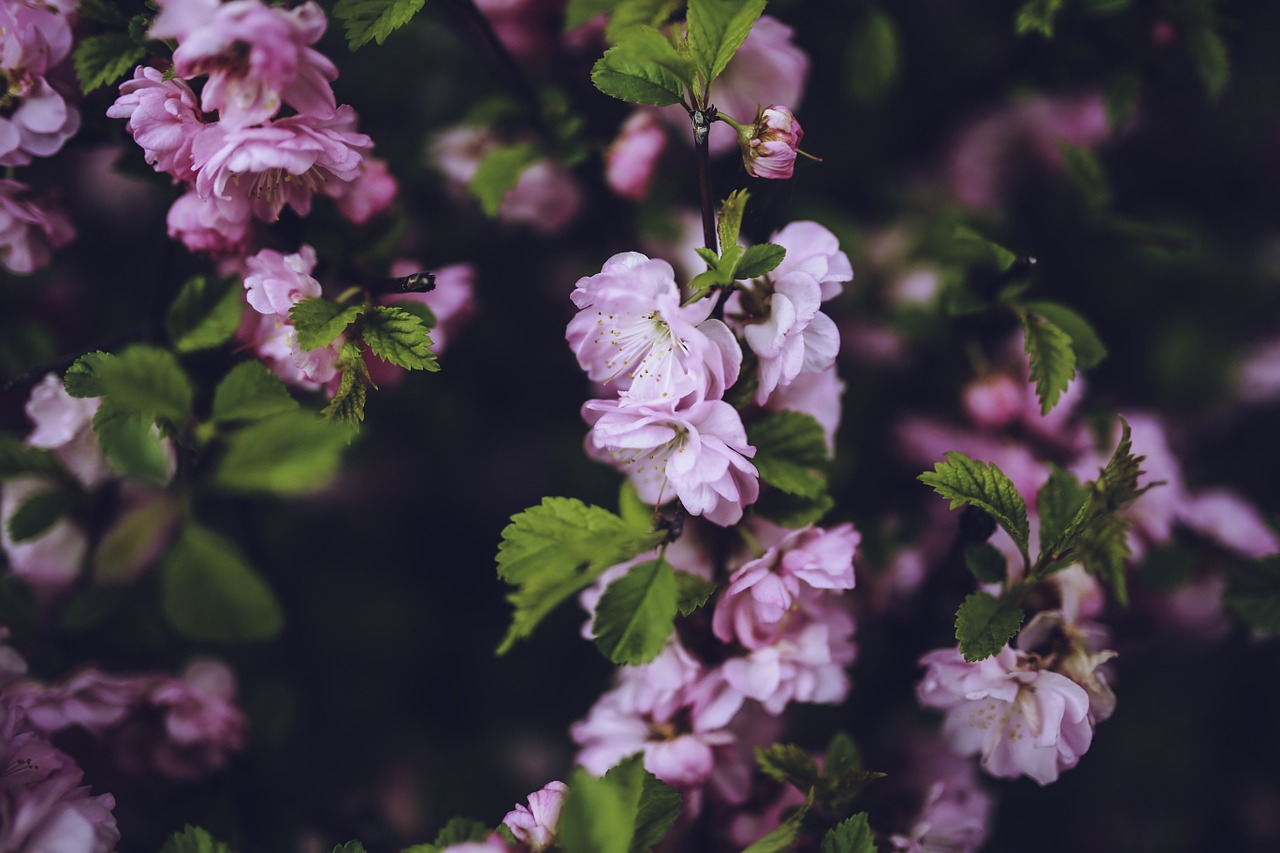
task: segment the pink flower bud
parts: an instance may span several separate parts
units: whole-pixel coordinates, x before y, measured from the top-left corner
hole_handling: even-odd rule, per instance
[[[743,145],[743,160],[747,172],[754,177],[773,179],[786,179],[792,176],[798,147],[803,136],[803,130],[789,109],[775,104],[762,110],[749,138],[745,138]]]

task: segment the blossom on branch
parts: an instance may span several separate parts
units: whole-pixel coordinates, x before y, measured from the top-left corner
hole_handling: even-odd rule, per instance
[[[742,135],[742,153],[745,170],[753,177],[769,179],[786,179],[792,176],[799,146],[803,136],[803,131],[798,121],[787,107],[775,105],[761,110],[753,127]]]

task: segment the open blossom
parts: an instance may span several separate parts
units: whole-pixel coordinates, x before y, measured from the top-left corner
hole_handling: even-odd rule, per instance
[[[194,191],[189,191],[174,201],[169,210],[166,218],[168,237],[179,240],[192,252],[205,252],[217,258],[233,258],[241,256],[248,248],[253,217],[249,199],[244,196],[234,196],[224,200],[215,196],[203,199]]]
[[[944,731],[954,750],[961,755],[980,755],[983,768],[997,778],[1013,778],[1025,774],[1044,786],[1056,780],[1062,770],[1073,768],[1091,744],[1093,732],[1089,697],[1082,687],[1060,673],[1035,668],[1007,646],[995,656],[972,664],[965,661],[957,648],[938,649],[923,656],[920,663],[928,668],[916,691],[922,705],[948,711]]]
[[[610,462],[630,476],[642,501],[656,505],[677,497],[691,515],[700,515],[723,527],[740,521],[744,507],[754,503],[759,493],[758,473],[747,457],[755,456],[755,448],[748,444],[740,416],[732,406],[721,400],[703,400],[681,410],[646,404],[623,406],[617,401],[592,400],[583,405],[583,416],[594,426],[588,438],[588,449],[596,457]]]
[[[363,168],[355,179],[349,182],[338,181],[326,184],[324,192],[331,197],[340,213],[350,221],[361,226],[389,208],[399,190],[398,182],[391,174],[385,160],[366,156]]]
[[[69,138],[79,130],[81,119],[78,110],[67,102],[66,98],[43,77],[21,77],[10,83],[9,96],[17,100],[17,107],[0,115],[0,166],[20,166],[30,164],[33,157],[48,157],[58,152]]]
[[[749,136],[744,133],[742,155],[746,171],[753,177],[771,179],[786,179],[792,176],[799,146],[803,136],[803,130],[789,109],[783,106],[775,105],[762,109]]]
[[[765,404],[775,389],[789,384],[801,374],[825,371],[833,365],[839,349],[840,338],[838,329],[830,318],[820,311],[822,287],[811,274],[797,270],[777,278],[771,285],[772,292],[766,296],[767,316],[758,322],[746,322],[742,331],[748,344],[759,360],[759,386],[755,398],[757,403]],[[737,312],[742,306],[737,293],[727,302],[727,310]]]
[[[696,393],[700,398],[718,398],[736,380],[742,351],[723,322],[708,318],[711,308],[710,299],[684,307],[671,265],[636,252],[626,252],[608,258],[599,274],[579,279],[571,297],[579,311],[568,325],[566,337],[582,368],[593,381],[613,384],[621,391],[622,405],[665,402],[672,405],[687,395]]]
[[[608,184],[619,195],[634,200],[641,200],[647,195],[658,161],[667,144],[667,133],[651,112],[642,110],[634,113],[623,123],[618,136],[611,144],[605,154],[605,177]]]
[[[929,788],[922,806],[907,835],[893,835],[889,840],[893,849],[902,853],[975,853],[987,839],[993,806],[992,798],[971,782],[967,784],[954,780],[937,781]]]
[[[75,235],[71,222],[61,207],[44,200],[33,199],[28,186],[15,180],[0,179],[0,265],[12,273],[27,274],[46,266],[51,260],[53,248],[61,247],[71,241]]]
[[[529,796],[528,805],[518,804],[503,820],[518,842],[527,846],[537,853],[548,847],[554,839],[559,815],[568,786],[559,781],[553,781]]]
[[[207,127],[200,114],[195,95],[187,82],[179,78],[166,80],[158,69],[139,65],[134,72],[134,77],[120,85],[120,95],[107,111],[107,117],[127,119],[126,129],[144,151],[145,160],[158,171],[170,174],[177,180],[187,180],[195,177],[192,149],[195,137]]]
[[[854,274],[849,258],[839,247],[838,238],[822,225],[812,221],[800,220],[788,224],[770,236],[769,242],[782,246],[786,251],[784,258],[768,276],[769,280],[777,280],[794,271],[806,272],[819,282],[821,294],[821,300],[825,302],[840,295],[843,284],[853,280]]]
[[[298,252],[287,256],[275,250],[265,249],[246,259],[244,281],[247,301],[259,314],[276,315],[286,320],[289,316],[290,308],[301,299],[321,296],[321,285],[310,274],[317,261],[315,250],[310,245],[303,245]]]

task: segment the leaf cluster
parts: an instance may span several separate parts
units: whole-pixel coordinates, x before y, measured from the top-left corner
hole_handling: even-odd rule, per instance
[[[625,759],[598,779],[580,767],[571,774],[557,825],[557,842],[566,853],[642,853],[658,845],[681,812],[682,795],[643,768],[643,755],[638,754]]]

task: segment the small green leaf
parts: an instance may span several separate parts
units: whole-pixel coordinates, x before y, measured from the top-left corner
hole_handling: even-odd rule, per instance
[[[557,825],[557,842],[564,853],[630,853],[634,845],[646,772],[643,768],[642,756],[637,755],[625,760],[598,779],[580,768],[574,770],[570,778]],[[650,820],[651,827],[658,825]]]
[[[996,548],[988,543],[980,543],[966,548],[964,556],[966,566],[978,582],[988,584],[1004,583],[1007,577],[1007,564],[1004,555]]]
[[[994,264],[1000,272],[1007,272],[1017,260],[1017,255],[1000,245],[986,238],[970,227],[961,225],[956,227],[953,233],[953,239],[969,246],[976,248]]]
[[[429,348],[432,343],[428,330],[417,317],[398,307],[376,306],[366,317],[363,327],[363,337],[371,352],[380,359],[406,369],[436,371],[440,368],[435,355]]]
[[[82,92],[87,94],[101,86],[113,83],[129,73],[146,55],[146,48],[136,45],[126,32],[116,31],[102,33],[86,37],[77,46],[74,52],[73,61]]]
[[[746,848],[742,853],[782,853],[793,850],[798,840],[803,824],[814,801],[814,791],[810,788],[804,803],[773,830]]]
[[[1050,462],[1050,476],[1037,494],[1036,501],[1037,513],[1040,519],[1039,536],[1043,556],[1052,556],[1045,554],[1045,549],[1058,541],[1089,496],[1089,490],[1080,484],[1075,475],[1055,464]]]
[[[167,482],[171,473],[170,460],[152,417],[121,409],[111,398],[101,404],[93,419],[93,430],[108,461],[121,472],[153,484],[161,485]]]
[[[1028,548],[1029,528],[1025,502],[1010,479],[996,466],[973,460],[961,453],[948,451],[945,462],[935,463],[935,471],[922,473],[917,479],[931,487],[940,495],[950,500],[950,510],[968,504],[981,508],[1009,533],[1023,554]]]
[[[132,345],[113,358],[102,361],[96,369],[103,392],[118,408],[178,424],[185,422],[193,400],[194,392],[189,379],[179,365],[173,353],[150,346]]]
[[[680,615],[687,616],[706,605],[710,598],[716,590],[717,586],[697,575],[678,570],[675,574],[678,588],[678,601],[677,608]]]
[[[507,193],[515,187],[524,171],[542,156],[540,150],[535,146],[524,142],[495,148],[486,153],[480,162],[469,184],[469,190],[480,201],[484,213],[491,218],[496,216]]]
[[[348,438],[347,432],[317,417],[310,412],[298,410],[275,415],[249,424],[229,437],[227,451],[215,469],[214,482],[225,489],[240,492],[268,492],[287,495],[314,491],[326,485],[336,472]]]
[[[201,828],[187,825],[184,830],[170,836],[160,850],[160,853],[232,853],[231,848],[224,844],[212,838],[207,831]]]
[[[1073,549],[1072,558],[1083,564],[1086,571],[1097,576],[1112,589],[1117,601],[1124,606],[1128,605],[1126,566],[1131,553],[1128,543],[1129,521],[1114,515],[1103,515],[1082,532]]]
[[[1098,365],[1107,355],[1107,350],[1097,333],[1083,316],[1066,306],[1053,302],[1035,301],[1025,303],[1024,308],[1043,317],[1070,337],[1076,366],[1081,369],[1090,369]]]
[[[753,460],[762,481],[791,495],[809,499],[818,499],[827,492],[827,482],[824,470],[828,460],[828,453],[822,428],[811,415],[788,410],[765,417],[748,425],[748,441],[757,448]]]
[[[283,624],[282,612],[271,590],[248,564],[229,540],[194,523],[188,523],[162,561],[161,584],[163,612],[170,625],[181,634],[192,639],[217,642],[244,642],[268,639],[279,633]]]
[[[675,47],[669,38],[654,27],[642,24],[628,28],[617,41],[615,48],[625,52],[632,61],[647,62],[671,72],[676,78],[686,83],[692,80],[694,73],[694,65],[692,60]]]
[[[598,648],[611,662],[621,665],[636,665],[650,661],[660,653],[673,632],[678,600],[678,585],[672,568],[663,558],[633,566],[626,574],[609,584],[599,602],[593,623],[593,634]]]
[[[175,503],[166,495],[129,509],[122,513],[107,530],[95,548],[92,562],[94,582],[101,584],[131,582],[157,555],[158,550],[167,538],[171,527],[178,517]]]
[[[831,777],[838,778],[845,775],[861,771],[862,765],[862,760],[860,752],[856,744],[848,734],[842,730],[836,732],[832,737],[825,751],[825,761],[824,774]]]
[[[1230,573],[1228,585],[1223,595],[1223,601],[1235,614],[1257,630],[1273,632],[1280,630],[1280,557],[1270,556],[1251,564],[1247,564]]]
[[[73,496],[67,492],[60,489],[48,489],[35,492],[20,503],[7,521],[8,534],[11,540],[16,543],[35,539],[46,533],[58,522],[68,514],[74,503]]]
[[[318,297],[300,300],[292,306],[289,313],[294,325],[299,349],[304,352],[330,345],[343,331],[365,313],[366,307],[362,305],[344,306],[336,302]]]
[[[1218,33],[1208,25],[1192,27],[1184,34],[1194,62],[1211,100],[1218,100],[1225,89],[1230,77],[1230,62],[1226,43]]]
[[[289,393],[282,381],[258,360],[240,362],[219,383],[215,389],[211,417],[214,422],[223,423],[241,420],[257,420],[297,409],[299,404]]]
[[[680,815],[683,798],[679,791],[643,769],[643,761],[634,758],[630,760],[639,765],[639,770],[625,762],[607,772],[605,779],[624,783],[630,789],[634,787],[637,775],[640,780],[635,829],[629,853],[644,853],[658,846],[671,826]]]
[[[601,59],[596,62],[591,73],[591,79],[596,88],[607,95],[628,102],[658,106],[664,106],[682,102],[684,87],[679,77],[666,68],[644,57],[637,57],[621,44],[608,50]]]
[[[785,248],[775,244],[765,243],[748,247],[736,265],[733,275],[735,279],[750,279],[762,276],[775,269],[784,259],[786,252]]]
[[[726,247],[738,245],[742,219],[744,215],[746,204],[750,196],[749,192],[743,188],[733,192],[725,199],[720,208],[717,219],[717,232],[721,251]],[[715,261],[708,260],[708,265],[715,266]]]
[[[426,0],[338,0],[333,9],[334,16],[344,24],[349,49],[353,51],[374,39],[380,46],[391,33],[407,24],[424,6]]]
[[[785,784],[790,784],[802,791],[810,788],[816,784],[820,774],[816,761],[810,752],[796,745],[777,743],[766,748],[758,746],[755,750],[755,759],[763,773],[776,781]]]
[[[1104,169],[1096,153],[1088,147],[1072,145],[1064,140],[1059,140],[1057,147],[1063,161],[1067,175],[1088,206],[1096,210],[1101,210],[1109,206],[1111,199],[1111,190]]]
[[[1025,313],[1022,318],[1025,337],[1025,350],[1030,359],[1030,371],[1041,405],[1041,414],[1047,414],[1055,406],[1075,375],[1076,364],[1071,337],[1063,330],[1045,318],[1036,314]]]
[[[696,60],[699,73],[708,85],[722,73],[749,33],[766,6],[765,0],[689,0],[687,17],[689,48]]]
[[[957,611],[955,635],[965,660],[972,663],[996,655],[1017,633],[1025,616],[1024,612],[1020,607],[997,599],[987,593],[977,592],[968,595]]]
[[[419,301],[412,299],[404,299],[394,303],[394,308],[408,312],[418,319],[427,329],[431,329],[439,324],[436,316],[429,306]]]
[[[1021,36],[1031,32],[1038,32],[1046,38],[1052,38],[1054,19],[1063,6],[1064,0],[1027,0],[1020,8],[1017,14],[1015,28],[1017,35]]]
[[[850,817],[827,832],[821,841],[820,853],[875,853],[878,849],[868,822],[868,815],[864,812]]]
[[[106,393],[98,373],[103,365],[114,359],[114,355],[100,351],[95,351],[84,355],[75,361],[67,371],[64,378],[64,388],[70,396],[81,398],[101,397]]]
[[[330,402],[322,411],[325,418],[350,427],[357,427],[363,421],[367,394],[368,369],[360,346],[352,340],[343,345],[339,355],[338,364],[340,372],[339,386]]]
[[[818,522],[834,507],[834,501],[830,495],[825,493],[814,499],[795,496],[781,491],[769,491],[761,497],[753,507],[755,513],[781,526],[791,529],[799,529]]]
[[[186,282],[169,309],[166,320],[166,328],[175,349],[182,353],[218,347],[230,340],[239,327],[245,307],[243,289],[234,278],[208,279],[202,276],[194,276]]]
[[[491,833],[490,827],[476,820],[465,817],[452,817],[438,834],[432,845],[433,850],[442,850],[456,844],[485,841]]]

